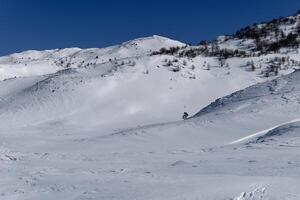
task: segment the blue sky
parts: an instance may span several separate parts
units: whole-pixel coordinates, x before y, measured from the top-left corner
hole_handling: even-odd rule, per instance
[[[176,39],[185,42],[195,44],[204,39],[214,39],[217,35],[234,33],[237,29],[256,22],[266,21],[279,16],[285,16],[293,14],[300,9],[300,0],[183,0],[185,1],[157,0],[123,0],[117,1],[113,0],[107,1],[87,0],[83,1],[79,0],[0,0],[0,55],[31,49],[45,49],[71,47],[75,46],[84,48],[91,47],[103,47],[123,42],[135,38],[156,34]]]

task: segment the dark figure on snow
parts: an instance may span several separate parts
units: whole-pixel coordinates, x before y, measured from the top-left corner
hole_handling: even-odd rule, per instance
[[[182,117],[184,121],[185,120],[188,118],[189,114],[186,112],[184,112]]]

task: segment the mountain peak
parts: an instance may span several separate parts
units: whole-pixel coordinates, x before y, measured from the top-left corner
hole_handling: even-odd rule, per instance
[[[176,46],[183,46],[187,45],[183,43],[176,40],[173,40],[169,38],[161,36],[155,35],[152,36],[139,38],[125,42],[120,46],[130,47],[134,46],[138,48],[138,47],[144,50],[149,51],[156,51],[160,49],[161,48],[168,48]]]

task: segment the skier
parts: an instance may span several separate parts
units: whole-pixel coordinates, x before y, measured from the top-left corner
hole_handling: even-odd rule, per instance
[[[185,120],[188,118],[189,114],[186,112],[184,112],[182,117],[184,121]]]

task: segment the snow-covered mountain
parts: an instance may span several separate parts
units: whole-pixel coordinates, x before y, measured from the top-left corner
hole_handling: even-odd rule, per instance
[[[203,41],[197,46],[191,46],[178,41],[159,36],[136,39],[113,47],[86,49],[74,48],[37,51],[28,51],[0,57],[0,177],[0,199],[128,199],[232,199],[236,200],[265,199],[300,199],[299,186],[299,133],[300,71],[299,33],[300,13],[293,16],[247,27],[230,36],[221,36],[211,42]],[[187,120],[182,120],[183,112],[188,112],[191,117]]]
[[[67,125],[84,127],[89,126],[98,126],[110,130],[148,124],[168,122],[181,119],[182,113],[187,112],[192,115],[205,106],[216,99],[254,84],[274,78],[279,75],[288,74],[298,65],[298,53],[282,54],[268,54],[257,57],[234,57],[224,60],[219,57],[202,55],[194,57],[154,53],[166,49],[179,48],[181,52],[193,48],[177,41],[158,36],[133,40],[117,46],[100,49],[90,49],[84,50],[76,48],[41,51],[29,51],[0,58],[3,81],[0,84],[0,122],[3,127],[31,126],[45,124]],[[276,63],[279,68],[278,72],[273,70]],[[266,78],[267,70],[272,70],[269,74]]]
[[[158,36],[153,36],[151,37],[138,39],[123,43],[123,44],[101,49],[84,49],[76,48],[60,49],[40,51],[27,51],[6,56],[0,58],[1,76],[0,75],[1,80],[16,77],[25,77],[29,76],[50,74],[66,68],[73,68],[86,67],[92,65],[94,66],[98,64],[108,63],[109,61],[118,59],[119,60],[132,58],[136,58],[150,54],[152,51],[156,51],[163,47],[168,48],[174,46],[183,46],[184,44],[180,42],[171,40],[170,39]]]

